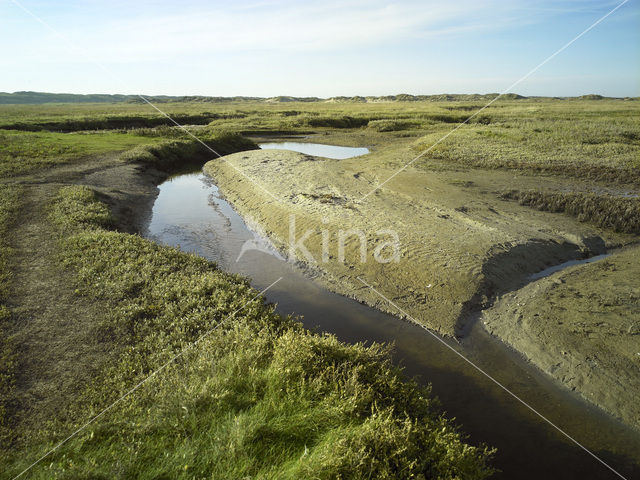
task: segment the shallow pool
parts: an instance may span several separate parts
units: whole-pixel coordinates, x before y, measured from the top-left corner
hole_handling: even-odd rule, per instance
[[[265,149],[279,149],[296,151],[304,154],[328,158],[335,159],[345,159],[368,154],[370,149],[362,147],[348,147],[313,143],[291,142],[269,142],[259,144],[260,148]]]

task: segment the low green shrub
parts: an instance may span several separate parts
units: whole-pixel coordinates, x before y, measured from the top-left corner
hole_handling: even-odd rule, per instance
[[[442,114],[428,115],[424,116],[425,119],[432,122],[445,123],[461,123],[466,122],[472,124],[478,124],[487,125],[491,123],[491,117],[483,114],[471,117],[473,112],[466,114]],[[460,110],[467,110],[464,108],[460,108]],[[450,106],[448,109],[453,110]]]
[[[406,130],[414,128],[419,128],[422,123],[414,121],[396,120],[373,120],[368,122],[368,127],[376,131],[381,132],[386,132],[399,131]]]
[[[566,213],[576,218],[580,221],[593,223],[601,227],[624,233],[640,233],[640,198],[628,198],[610,195],[600,195],[588,193],[577,193],[547,192],[532,190],[526,192],[513,190],[501,194],[502,198],[516,200],[521,204],[545,211]]]
[[[158,115],[121,115],[73,117],[50,121],[16,122],[3,124],[1,128],[9,130],[71,132],[87,130],[98,130],[144,128],[151,128],[159,126],[172,126],[176,124],[166,116],[157,114]],[[170,116],[176,122],[182,125],[205,125],[221,116],[209,113],[195,114],[181,114],[175,113]]]
[[[434,114],[432,115],[426,115],[425,118],[426,119],[433,122],[448,123],[460,123],[465,121],[470,115],[464,115],[442,114]]]
[[[577,113],[556,118],[546,111],[543,118],[524,117],[519,119],[500,117],[493,107],[490,118],[485,119],[480,114],[432,149],[434,144],[442,139],[444,134],[440,132],[430,132],[416,143],[415,151],[419,153],[429,150],[417,166],[424,168],[465,166],[486,169],[512,169],[592,180],[599,182],[640,185],[640,159],[636,137],[637,120],[626,112],[619,114],[609,113],[607,121],[591,112]]]
[[[199,141],[195,139],[171,140],[165,140],[158,143],[138,146],[122,154],[119,158],[126,162],[136,162],[151,165],[163,169],[175,169],[181,165],[202,163],[216,157],[216,153],[222,156],[239,151],[255,149],[259,148],[255,143],[239,134],[225,132],[214,134],[206,132],[198,135]]]
[[[302,115],[294,119],[293,122],[294,126],[301,127],[310,127],[315,128],[322,127],[344,129],[348,129],[359,128],[367,125],[369,121],[367,118],[360,118],[348,116],[336,116]]]
[[[51,209],[50,217],[56,226],[65,231],[71,231],[79,229],[90,229],[108,227],[114,223],[110,212],[106,205],[97,201],[94,191],[84,186],[68,186],[61,188]]]

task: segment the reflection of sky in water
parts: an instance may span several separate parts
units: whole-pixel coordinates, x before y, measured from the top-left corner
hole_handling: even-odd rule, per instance
[[[367,148],[359,147],[347,147],[309,143],[291,142],[283,142],[279,143],[262,143],[258,145],[263,149],[273,149],[290,150],[310,155],[334,159],[344,159],[364,155],[370,152]]]
[[[575,260],[571,260],[558,265],[553,266],[531,275],[529,278],[530,281],[536,280],[550,275],[565,268],[576,265],[595,262],[611,255],[609,254],[601,254],[587,259]]]

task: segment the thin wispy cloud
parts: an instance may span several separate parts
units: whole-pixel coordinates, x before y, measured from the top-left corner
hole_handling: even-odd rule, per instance
[[[267,95],[287,94],[320,96],[362,94],[469,92],[499,91],[607,9],[611,3],[592,0],[541,1],[518,0],[510,1],[354,0],[307,3],[290,1],[252,0],[242,2],[191,0],[180,2],[157,0],[127,1],[67,0],[59,2],[20,0],[31,10],[83,50],[73,50],[10,2],[0,3],[0,43],[13,46],[0,56],[0,66],[6,72],[0,80],[0,90],[115,91],[119,89],[85,61],[88,55],[110,68],[136,90],[154,94]],[[522,93],[560,95],[590,93],[633,95],[637,90],[637,59],[639,35],[633,25],[640,10],[636,1],[623,8],[605,24],[577,47],[539,74],[551,76],[583,75],[584,82],[559,81],[551,91],[547,82],[534,89],[535,78],[523,86]],[[610,73],[610,82],[586,81],[594,70]]]
[[[456,35],[471,31],[482,31],[516,26],[534,21],[530,14],[524,15],[518,2],[505,2],[493,1],[482,3],[467,0],[456,2],[324,2],[320,4],[304,4],[285,2],[265,2],[246,5],[203,5],[199,10],[176,8],[174,12],[155,11],[152,6],[139,12],[139,5],[134,12],[135,18],[126,18],[126,8],[112,12],[101,22],[83,19],[81,10],[79,21],[63,29],[66,35],[81,42],[84,48],[106,61],[148,61],[177,55],[241,51],[316,52],[379,46],[402,42],[409,39]],[[74,55],[62,51],[51,43],[43,46],[42,56],[50,61],[70,60]]]

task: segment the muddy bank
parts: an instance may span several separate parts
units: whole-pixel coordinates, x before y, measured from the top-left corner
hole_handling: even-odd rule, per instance
[[[80,184],[89,186],[96,191],[101,200],[107,203],[112,210],[116,220],[116,229],[130,233],[141,232],[149,221],[151,208],[158,192],[157,186],[171,175],[171,171],[133,162],[125,162],[121,158],[123,152],[114,152],[107,154],[94,156],[81,163],[58,166],[54,168],[46,169],[28,175],[10,178],[10,183],[36,187],[51,185],[54,189],[66,185]]]
[[[545,372],[634,427],[640,430],[640,405],[637,400],[640,389],[640,287],[638,283],[640,276],[640,247],[632,247],[591,264],[575,266],[536,281],[519,290],[502,296],[492,308],[485,311],[481,319],[488,330],[522,353]]]
[[[505,309],[519,303],[506,292],[530,273],[566,259],[580,256],[585,252],[598,253],[603,247],[599,231],[577,224],[583,230],[567,232],[566,218],[520,208],[531,215],[523,218],[518,226],[553,234],[541,239],[538,235],[520,236],[525,239],[519,243],[489,245],[484,256],[477,254],[475,266],[481,274],[461,281],[462,286],[453,291],[464,296],[440,296],[445,305],[437,305],[438,297],[421,296],[420,288],[429,293],[435,286],[426,274],[440,274],[442,290],[460,277],[448,276],[448,266],[455,266],[455,261],[448,261],[441,270],[436,270],[425,245],[420,246],[420,235],[425,238],[424,230],[408,238],[414,242],[402,247],[404,255],[412,249],[420,248],[426,258],[421,260],[413,254],[406,263],[374,265],[375,270],[360,264],[357,237],[346,244],[344,270],[326,271],[325,264],[300,262],[310,274],[314,275],[331,290],[352,297],[393,314],[398,313],[358,285],[357,276],[365,273],[366,279],[386,294],[387,283],[396,281],[407,289],[403,294],[390,297],[397,303],[404,302],[403,308],[413,300],[418,299],[416,307],[421,317],[416,316],[415,310],[409,312],[430,327],[445,333],[460,333],[465,309],[478,309],[489,303],[494,292],[504,297],[487,315],[492,332],[524,354],[543,370],[569,386],[581,392],[590,400],[628,422],[638,426],[638,418],[628,397],[638,390],[630,379],[627,385],[632,387],[624,390],[625,381],[607,382],[612,376],[611,371],[627,372],[620,378],[631,378],[635,370],[621,360],[612,357],[611,362],[591,359],[590,353],[581,349],[587,338],[592,344],[593,331],[585,336],[571,336],[568,332],[543,335],[552,331],[548,324],[542,333],[532,328],[539,323],[531,322],[529,332],[510,320],[514,316]],[[288,239],[289,213],[296,212],[296,229],[300,234],[308,228],[321,226],[319,237],[312,235],[305,244],[317,259],[321,260],[322,228],[334,234],[336,228],[362,228],[366,232],[384,227],[390,216],[365,210],[360,204],[355,207],[336,201],[337,194],[327,195],[326,187],[317,194],[312,188],[301,192],[308,195],[291,196],[277,211],[267,207],[270,201],[263,198],[264,209],[256,208],[261,202],[261,196],[254,191],[251,205],[244,210],[241,193],[252,192],[245,177],[237,182],[246,188],[238,188],[235,194],[221,182],[222,190],[248,220],[282,247]],[[170,171],[136,163],[124,162],[115,153],[84,164],[59,168],[30,178],[28,183],[78,183],[91,185],[111,207],[118,221],[118,228],[133,233],[143,231],[147,224],[153,203],[158,193],[156,186],[169,176]],[[441,175],[431,181],[428,192],[438,189],[439,200],[468,204],[467,210],[430,206],[438,212],[434,221],[460,223],[461,215],[471,211],[484,219],[490,214],[507,217],[502,222],[507,223],[516,215],[521,215],[517,205],[494,200],[492,195],[481,194],[482,179],[475,175],[476,188],[464,187],[460,180]],[[313,159],[288,152],[272,152],[277,155],[294,156],[296,163],[317,165],[326,174],[325,166],[346,167],[347,160],[335,161]],[[553,360],[569,350],[575,351],[578,359],[557,367]],[[411,224],[409,214],[398,214],[394,224],[397,228],[410,224],[414,230],[418,221]],[[461,243],[456,251],[451,244],[448,250],[441,247],[436,258],[456,254],[470,244]],[[609,359],[609,348],[615,354],[612,342],[599,345],[598,358]],[[420,209],[405,199],[397,208],[420,213]],[[539,319],[540,313],[534,310],[532,302],[531,310],[519,312],[523,318]],[[585,329],[600,321],[595,313],[585,321]],[[547,294],[541,290],[536,298],[541,307],[545,305]],[[210,172],[212,163],[219,168],[225,165],[222,160],[213,160],[206,169]],[[264,152],[240,152],[236,157],[250,157]],[[451,227],[442,231],[451,238],[455,233]],[[640,339],[631,325],[630,339]],[[443,322],[429,319],[448,314]],[[640,352],[632,341],[626,345]],[[458,312],[446,312],[451,307],[458,307]],[[590,275],[583,280],[587,283],[595,279]],[[366,224],[372,216],[378,223]],[[460,199],[455,202],[443,192]],[[626,314],[629,319],[634,313],[632,308]],[[330,253],[335,263],[337,255],[335,251]],[[537,257],[536,264],[531,263],[531,255]],[[170,170],[180,171],[180,163]],[[341,215],[329,216],[336,209]],[[618,286],[617,280],[606,289]],[[472,255],[465,255],[464,259],[467,263]],[[438,239],[428,242],[432,247]],[[521,295],[531,295],[527,289]],[[426,266],[432,270],[420,271]],[[420,219],[428,217],[422,212]],[[400,190],[396,195],[407,194]],[[434,228],[432,223],[423,226]],[[384,206],[393,203],[389,199]],[[626,278],[634,278],[628,272]],[[614,241],[619,238],[604,238]]]
[[[253,227],[266,234],[283,253],[301,265],[330,289],[395,314],[396,310],[374,294],[357,279],[362,278],[423,324],[445,335],[461,334],[470,311],[486,307],[494,295],[515,289],[530,274],[561,261],[603,252],[605,245],[599,231],[576,222],[502,201],[489,193],[462,187],[445,172],[433,173],[416,172],[398,177],[375,193],[360,201],[384,175],[378,168],[385,154],[341,160],[322,159],[292,152],[271,150],[238,153],[207,164],[204,172],[216,179],[222,192]],[[397,232],[399,242],[397,261],[379,262],[393,257],[393,247],[383,245],[392,239],[390,232]],[[301,237],[308,254],[300,248],[290,252],[291,240],[299,244]]]

